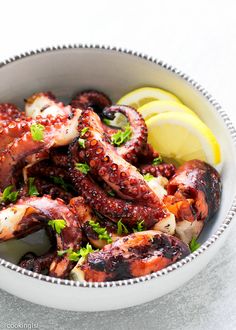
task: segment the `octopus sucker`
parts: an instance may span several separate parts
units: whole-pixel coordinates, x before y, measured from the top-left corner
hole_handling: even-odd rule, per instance
[[[18,119],[20,123],[20,121],[25,119],[25,113],[20,111],[17,106],[11,103],[1,103],[0,106],[0,128],[5,127],[10,123],[13,121],[17,121]]]
[[[148,173],[154,176],[155,177],[161,176],[167,178],[167,179],[171,179],[175,173],[176,172],[176,168],[175,165],[171,164],[163,163],[162,164],[156,165],[151,164],[141,165],[139,168],[141,174],[144,175]]]
[[[107,245],[97,252],[90,253],[84,263],[80,263],[72,270],[71,275],[72,278],[78,280],[77,275],[81,281],[81,279],[90,282],[94,282],[111,281],[132,278],[149,274],[168,266],[186,256],[190,253],[188,246],[175,237],[156,231],[144,231],[131,234],[125,237],[118,239],[114,243]]]

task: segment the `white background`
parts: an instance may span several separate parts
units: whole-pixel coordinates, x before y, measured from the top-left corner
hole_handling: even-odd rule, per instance
[[[236,2],[232,0],[200,0],[196,1],[184,0],[107,1],[103,0],[89,1],[84,0],[50,1],[0,1],[0,61],[25,51],[52,45],[75,43],[102,44],[122,47],[138,51],[162,59],[187,73],[205,87],[221,104],[236,125],[236,64]],[[49,309],[31,304],[0,291],[0,324],[13,322],[38,323],[40,329],[101,329],[227,329],[236,329],[236,247],[236,229],[235,227],[224,248],[207,268],[184,287],[169,295],[146,305],[116,312],[91,314],[63,312]]]

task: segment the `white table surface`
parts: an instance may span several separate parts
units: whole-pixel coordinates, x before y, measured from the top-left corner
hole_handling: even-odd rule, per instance
[[[203,0],[193,1],[185,0],[171,1],[167,0],[141,1],[80,1],[16,1],[1,1],[0,12],[0,61],[6,58],[27,50],[53,45],[73,43],[95,43],[119,46],[139,51],[162,59],[179,68],[193,77],[215,96],[229,114],[236,125],[236,64],[236,2],[232,0]],[[37,323],[39,329],[150,329],[208,329],[236,329],[236,228],[235,225],[224,247],[206,269],[183,287],[178,290],[150,303],[124,310],[98,313],[80,313],[60,311],[32,304],[0,290],[0,328],[5,329],[22,324]]]

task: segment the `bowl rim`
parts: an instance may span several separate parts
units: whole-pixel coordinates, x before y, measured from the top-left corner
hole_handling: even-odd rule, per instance
[[[183,267],[201,255],[219,239],[229,226],[236,212],[236,194],[224,220],[216,232],[212,235],[194,252],[177,262],[163,269],[148,275],[143,276],[130,279],[107,282],[82,282],[57,278],[44,275],[33,272],[20,267],[4,259],[0,258],[0,265],[23,275],[53,284],[58,284],[72,287],[91,288],[100,288],[117,287],[131,285],[151,280],[166,275]],[[223,120],[230,134],[234,147],[236,147],[236,131],[230,119],[219,103],[206,91],[207,90],[189,76],[173,66],[163,61],[139,52],[130,50],[125,48],[121,48],[94,44],[69,44],[67,45],[46,47],[27,52],[25,52],[0,62],[0,69],[12,63],[22,59],[40,54],[75,49],[84,49],[108,51],[134,56],[153,63],[183,79],[199,92],[202,96],[206,98]]]

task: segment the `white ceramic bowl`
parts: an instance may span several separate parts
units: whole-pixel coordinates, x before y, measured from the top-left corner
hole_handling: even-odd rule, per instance
[[[86,46],[74,46],[45,49],[21,55],[0,64],[0,102],[12,102],[23,106],[23,99],[35,92],[50,90],[62,99],[70,98],[78,91],[89,88],[103,91],[116,101],[125,93],[138,87],[147,86],[157,86],[170,91],[177,95],[184,103],[197,112],[204,122],[213,130],[221,145],[224,164],[222,169],[223,191],[221,207],[217,215],[206,226],[200,238],[201,246],[198,250],[182,260],[162,270],[147,276],[128,280],[100,283],[83,283],[53,278],[31,272],[21,268],[14,264],[22,253],[33,249],[32,245],[37,244],[37,252],[44,249],[45,237],[42,232],[19,241],[12,241],[0,245],[0,288],[20,297],[39,304],[62,309],[81,311],[93,311],[118,309],[143,303],[161,296],[181,286],[206,266],[223,244],[230,229],[236,208],[235,194],[236,188],[236,178],[235,174],[236,162],[235,142],[236,133],[228,117],[215,100],[201,86],[186,75],[171,66],[143,55],[126,50],[94,46]]]

